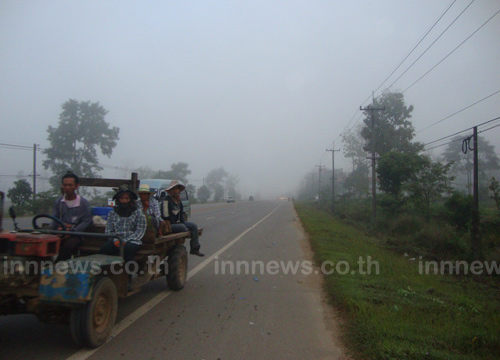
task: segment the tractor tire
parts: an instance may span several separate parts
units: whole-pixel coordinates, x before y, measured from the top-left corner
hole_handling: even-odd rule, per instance
[[[85,345],[91,348],[97,348],[104,344],[110,338],[115,322],[117,313],[118,299],[116,288],[112,280],[108,278],[104,277],[97,282],[94,288],[92,300],[80,307],[73,310],[71,318],[71,330],[72,336],[76,343],[80,345]]]
[[[172,251],[169,255],[167,260],[168,266],[167,281],[168,287],[172,290],[176,291],[180,290],[185,286],[187,278],[188,262],[188,255],[185,246],[181,245],[177,245]]]
[[[71,335],[74,342],[78,347],[82,347],[86,344],[86,340],[83,335],[82,331],[82,327],[81,325],[82,321],[81,319],[84,314],[84,306],[82,306],[73,309],[71,313],[70,321],[70,325]]]

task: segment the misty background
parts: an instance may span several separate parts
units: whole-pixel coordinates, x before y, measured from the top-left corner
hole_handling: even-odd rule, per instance
[[[345,1],[152,1],[148,2],[118,1],[3,1],[0,6],[0,190],[6,192],[19,177],[33,174],[33,151],[8,148],[2,144],[48,147],[47,126],[57,127],[62,104],[69,100],[99,102],[107,111],[106,122],[120,128],[118,144],[111,157],[101,156],[102,176],[128,178],[133,170],[142,167],[167,171],[173,163],[186,162],[192,172],[188,177],[191,184],[199,188],[210,170],[221,167],[239,178],[238,191],[245,197],[258,194],[260,198],[271,198],[295,192],[304,176],[319,164],[331,169],[331,148],[342,149],[340,134],[362,122],[359,107],[370,105],[372,90],[377,96],[390,85],[435,41],[429,49],[389,90],[404,91],[405,104],[414,106],[412,121],[417,133],[415,140],[427,143],[500,116],[500,61],[500,4],[497,0]],[[37,153],[37,191],[48,191],[50,173],[42,168],[43,153]],[[383,82],[452,3],[450,8],[429,34],[387,82]],[[480,134],[500,151],[500,127]],[[336,153],[335,167],[349,172],[353,167],[341,152]],[[496,94],[432,127],[427,127],[492,94]],[[437,157],[442,147],[431,151]],[[445,57],[465,40],[464,45]]]

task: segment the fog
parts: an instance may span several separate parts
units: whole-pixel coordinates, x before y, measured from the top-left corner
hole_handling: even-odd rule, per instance
[[[142,166],[167,171],[172,163],[187,162],[191,171],[190,182],[198,188],[209,171],[221,167],[240,178],[238,190],[244,196],[259,194],[263,198],[294,192],[307,172],[321,164],[331,168],[331,152],[324,151],[336,140],[335,148],[341,148],[340,133],[361,121],[359,109],[403,59],[450,4],[452,0],[386,1],[148,1],[5,1],[0,2],[0,144],[48,147],[47,127],[57,126],[62,104],[69,99],[98,102],[109,111],[105,121],[120,128],[119,141],[110,158],[100,157],[106,169],[100,174],[107,177],[129,177],[132,170]],[[406,104],[414,106],[412,121],[418,131],[499,90],[500,86],[500,15],[497,15],[431,72],[404,93]],[[389,90],[402,92],[439,62],[500,9],[498,0],[481,0],[473,3],[429,50]],[[428,129],[417,133],[416,139],[425,143],[500,116],[500,93]],[[33,168],[33,151],[0,148],[0,190],[8,191],[17,174],[29,175]],[[375,97],[396,79],[471,2],[458,0],[395,74],[376,92]],[[498,155],[500,127],[481,134],[495,146]],[[349,171],[351,165],[340,152],[336,154],[336,167]],[[51,176],[42,167],[43,154],[39,153],[37,160],[38,173],[45,177]],[[38,191],[48,190],[48,184],[40,179]]]

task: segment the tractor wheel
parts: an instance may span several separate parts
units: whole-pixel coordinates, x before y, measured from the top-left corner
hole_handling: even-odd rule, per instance
[[[83,344],[92,348],[96,348],[104,344],[110,337],[116,320],[118,298],[116,288],[113,282],[108,278],[102,278],[97,283],[94,288],[92,300],[80,307],[73,310],[71,321],[71,329],[73,338],[77,344]]]
[[[86,340],[83,336],[82,331],[82,327],[81,325],[82,321],[81,319],[84,314],[85,306],[81,306],[73,309],[71,313],[70,326],[72,338],[75,344],[79,347],[85,346]]]
[[[185,285],[187,278],[188,261],[188,257],[186,249],[183,245],[177,245],[169,255],[167,260],[168,264],[167,283],[170,289],[176,291],[181,290]]]

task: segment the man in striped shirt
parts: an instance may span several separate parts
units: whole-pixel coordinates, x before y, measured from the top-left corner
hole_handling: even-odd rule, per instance
[[[129,261],[133,260],[136,252],[139,250],[142,244],[142,239],[145,233],[147,224],[145,216],[136,203],[137,195],[129,189],[121,189],[112,197],[116,201],[116,205],[110,213],[109,212],[105,233],[112,233],[120,235],[125,243],[124,248],[124,260]],[[113,255],[119,255],[120,243],[111,239],[103,245],[100,250],[100,254]]]

